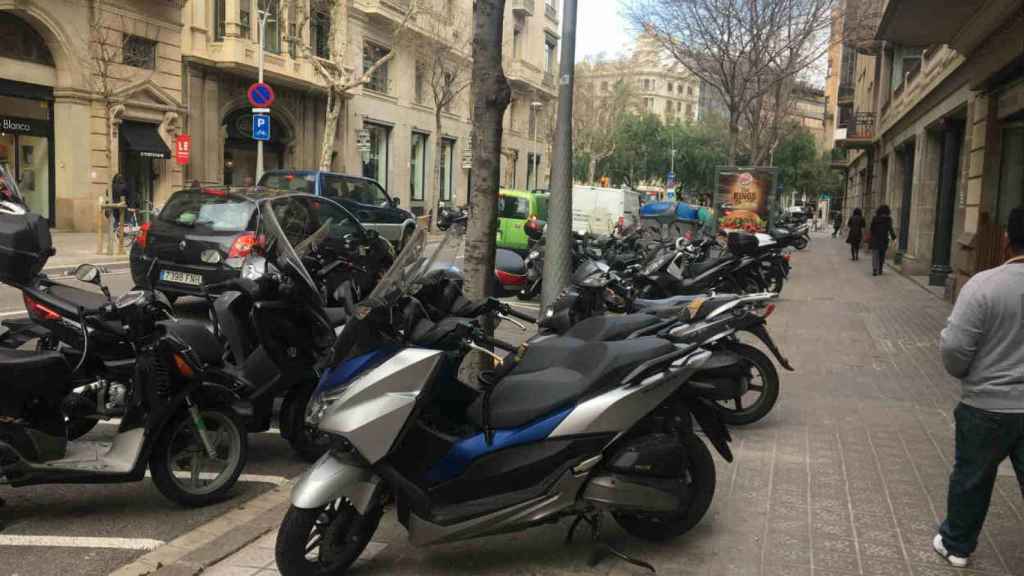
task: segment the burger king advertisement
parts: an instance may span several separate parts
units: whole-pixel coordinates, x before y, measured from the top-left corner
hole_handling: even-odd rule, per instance
[[[731,168],[719,170],[719,181],[717,205],[724,206],[724,212],[719,215],[722,228],[733,229],[741,229],[753,232],[764,230],[768,222],[771,195],[775,187],[776,170],[772,168]]]

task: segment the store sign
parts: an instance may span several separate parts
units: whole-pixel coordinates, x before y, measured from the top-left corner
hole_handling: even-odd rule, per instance
[[[467,170],[472,169],[473,150],[472,147],[472,136],[466,138],[466,142],[464,148],[462,152],[462,168]]]
[[[189,163],[191,150],[191,137],[186,134],[180,134],[175,140],[175,160],[180,165],[185,165]]]
[[[45,120],[30,119],[0,116],[0,133],[17,134],[39,136],[48,136],[50,122]]]

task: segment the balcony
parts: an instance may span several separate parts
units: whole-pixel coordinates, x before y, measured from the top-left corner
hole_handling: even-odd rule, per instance
[[[511,7],[513,15],[532,16],[535,12],[535,0],[510,0],[509,3]]]
[[[846,128],[837,129],[836,138],[836,145],[841,148],[850,149],[865,149],[869,148],[874,144],[875,130],[875,118],[876,116],[874,112],[856,112]]]
[[[410,10],[412,4],[412,0],[354,0],[353,7],[362,12],[368,16],[381,18],[395,22],[401,22],[404,18],[405,14]]]

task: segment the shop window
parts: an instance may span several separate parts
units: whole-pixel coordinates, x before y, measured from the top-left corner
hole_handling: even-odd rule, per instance
[[[440,179],[441,187],[441,201],[448,202],[452,201],[453,191],[453,166],[454,152],[456,141],[445,137],[442,141],[442,158]]]
[[[53,67],[54,62],[43,38],[25,21],[5,11],[0,21],[0,48],[0,56],[16,60],[26,61]]]
[[[1002,138],[1002,154],[1000,170],[999,193],[997,200],[998,223],[1005,227],[1008,223],[1009,213],[1016,207],[1024,206],[1024,121],[1008,125],[1003,131]]]
[[[410,160],[410,197],[413,202],[422,202],[424,199],[424,194],[426,179],[426,163],[427,135],[422,133],[413,132],[412,136]]]
[[[371,124],[367,124],[366,128],[370,137],[370,151],[364,156],[363,169],[363,176],[377,181],[383,188],[388,189],[388,171],[390,128],[386,126]]]
[[[388,70],[390,62],[387,62],[375,70],[366,84],[367,89],[386,94],[389,93],[389,81]],[[363,70],[367,71],[376,63],[390,53],[390,49],[372,43],[366,42],[363,48]]]
[[[125,35],[123,42],[123,46],[122,63],[125,65],[148,70],[155,70],[157,45],[156,41],[147,38],[131,35]]]

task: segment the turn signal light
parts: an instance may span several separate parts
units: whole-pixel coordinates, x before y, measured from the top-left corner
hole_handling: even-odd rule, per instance
[[[244,258],[250,255],[254,247],[257,243],[257,237],[255,232],[246,232],[237,237],[230,248],[228,256],[230,258]]]
[[[176,368],[180,375],[187,379],[191,379],[194,375],[194,371],[185,358],[179,353],[173,353],[173,358]]]
[[[774,313],[777,306],[773,303],[766,305],[762,316],[765,320]]]
[[[38,321],[55,321],[61,319],[61,315],[57,312],[41,303],[27,294],[23,294],[23,300],[30,317]]]
[[[150,228],[150,223],[147,222],[141,225],[137,236],[135,241],[137,246],[142,249],[144,249],[147,247],[148,239],[148,235]]]
[[[783,257],[786,262],[789,263],[791,259],[791,254],[788,253],[783,256]]]

